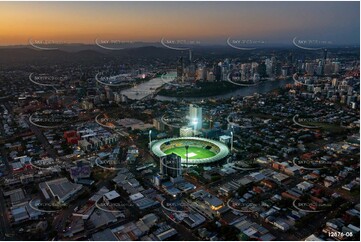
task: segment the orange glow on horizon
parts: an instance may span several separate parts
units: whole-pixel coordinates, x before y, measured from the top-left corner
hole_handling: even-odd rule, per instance
[[[316,3],[306,2],[291,3],[287,2],[269,2],[265,3],[249,2],[0,2],[0,45],[23,44],[28,44],[29,38],[46,41],[54,41],[70,43],[94,43],[96,38],[125,41],[144,41],[159,42],[161,38],[188,39],[202,41],[207,40],[224,42],[230,36],[240,36],[246,39],[278,38],[287,41],[295,36],[302,36],[306,34],[313,36],[317,34],[346,39],[346,35],[342,31],[353,37],[359,35],[359,24],[354,21],[356,16],[360,16],[358,2],[333,3],[329,2]],[[345,26],[354,26],[355,28],[345,28]]]

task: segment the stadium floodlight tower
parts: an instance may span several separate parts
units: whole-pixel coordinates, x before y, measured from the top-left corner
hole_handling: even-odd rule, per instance
[[[149,148],[151,145],[151,136],[152,130],[149,130]]]
[[[185,146],[186,152],[186,167],[188,167],[188,153],[189,145],[187,145]]]
[[[233,144],[234,136],[233,131],[231,131],[231,153],[233,150]]]

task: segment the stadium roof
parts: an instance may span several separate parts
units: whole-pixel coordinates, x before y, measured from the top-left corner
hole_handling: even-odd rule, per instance
[[[178,138],[171,138],[154,141],[151,144],[151,150],[156,156],[161,157],[166,155],[167,154],[163,152],[160,147],[165,143],[175,141],[189,140],[196,141],[207,142],[212,144],[218,147],[220,150],[215,156],[207,158],[199,159],[195,159],[189,158],[187,163],[191,165],[196,164],[200,164],[211,163],[222,159],[226,157],[230,152],[229,148],[223,143],[215,140],[208,139],[197,137],[180,137]],[[182,158],[181,160],[183,164],[184,163],[186,162],[186,159]]]

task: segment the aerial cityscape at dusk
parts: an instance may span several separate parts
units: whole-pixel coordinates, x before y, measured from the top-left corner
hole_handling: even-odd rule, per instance
[[[49,1],[19,2],[1,1],[0,9],[0,241],[7,241],[204,241],[360,241],[360,1],[309,2],[236,1],[232,2],[141,2],[53,2]]]

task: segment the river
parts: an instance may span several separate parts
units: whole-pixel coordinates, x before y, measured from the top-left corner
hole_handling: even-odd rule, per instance
[[[210,97],[190,98],[181,98],[161,96],[157,95],[155,98],[156,100],[165,101],[191,100],[197,101],[209,98],[226,99],[237,96],[248,96],[257,93],[263,94],[288,84],[294,83],[294,80],[291,78],[281,80],[271,81],[262,82],[255,86],[245,87],[241,87],[231,92],[221,95],[214,96]],[[156,89],[169,82],[172,81],[176,74],[176,72],[172,71],[161,77],[154,78],[148,81],[131,88],[123,90],[121,93],[131,99],[136,100],[140,100],[151,94],[155,93]]]
[[[167,74],[161,77],[157,77],[128,89],[121,91],[121,95],[122,94],[126,96],[130,99],[136,100],[140,100],[152,94],[156,91],[156,89],[160,87],[166,83],[170,82],[175,78],[176,72],[168,72]]]

